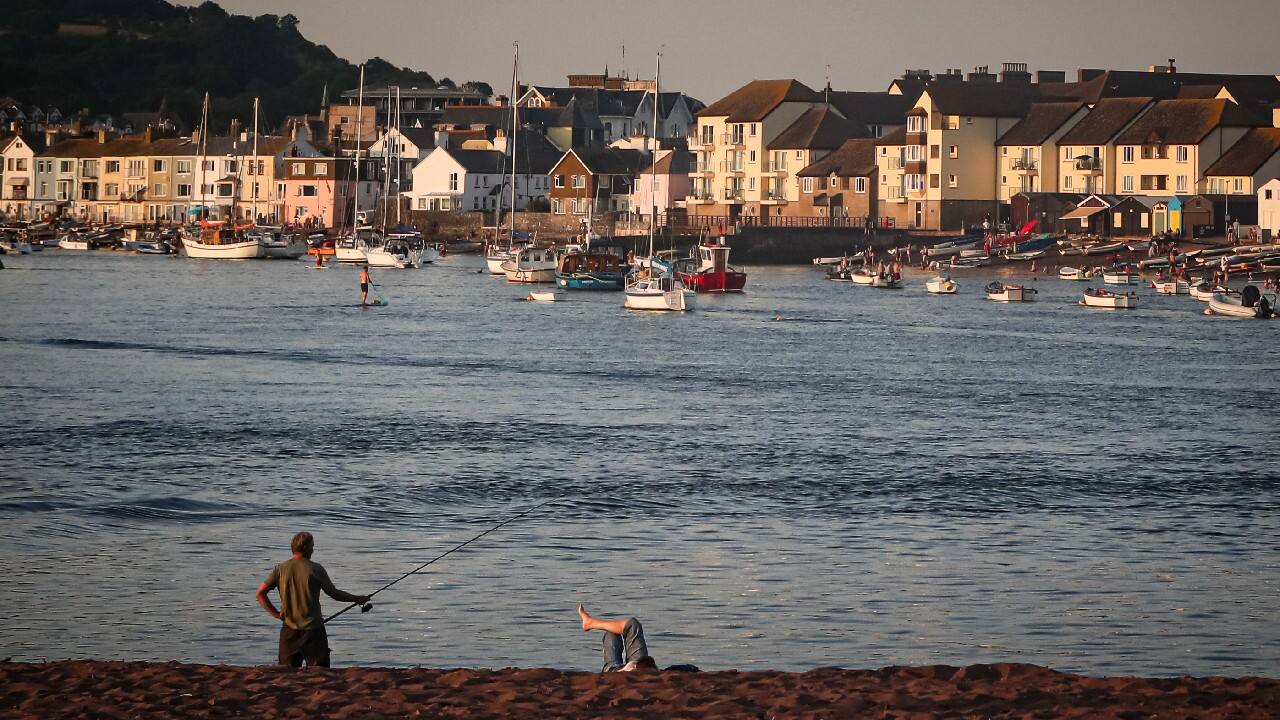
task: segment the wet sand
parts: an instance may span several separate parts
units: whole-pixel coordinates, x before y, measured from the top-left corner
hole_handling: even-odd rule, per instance
[[[7,718],[395,718],[407,717],[462,718],[906,718],[1272,718],[1280,716],[1280,680],[1253,678],[1088,678],[1030,665],[892,667],[879,670],[816,669],[805,673],[763,672],[646,672],[601,674],[538,669],[473,670],[354,668],[326,670],[123,662],[71,661],[44,664],[0,663],[0,717]]]

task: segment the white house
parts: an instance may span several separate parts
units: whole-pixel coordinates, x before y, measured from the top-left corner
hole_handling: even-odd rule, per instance
[[[1274,242],[1280,237],[1280,179],[1272,179],[1260,187],[1258,191],[1258,219],[1261,233],[1264,239]]]
[[[392,193],[412,190],[411,180],[413,168],[427,156],[436,146],[436,134],[434,130],[421,128],[391,128],[382,134],[367,150],[368,157],[381,159],[388,155],[394,160],[398,160],[399,168],[391,168]],[[395,187],[398,182],[400,187]]]
[[[412,169],[412,189],[404,193],[408,198],[412,210],[453,211],[491,211],[495,209],[500,197],[504,208],[509,206],[511,173],[510,158],[500,150],[470,150],[438,147]],[[525,209],[531,200],[540,199],[545,200],[549,192],[549,178],[546,168],[517,166],[516,189],[516,209]]]
[[[35,157],[43,147],[35,148],[31,140],[20,135],[15,135],[7,140],[0,149],[0,160],[4,164],[3,185],[0,189],[0,208],[6,215],[24,218],[30,214],[31,202],[34,197]]]

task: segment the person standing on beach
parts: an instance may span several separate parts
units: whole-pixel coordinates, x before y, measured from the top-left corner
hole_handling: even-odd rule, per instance
[[[367,298],[369,287],[371,282],[367,264],[361,268],[360,279],[361,301],[361,305],[367,305]]]
[[[604,630],[603,646],[604,664],[601,672],[630,671],[640,668],[656,669],[656,661],[649,655],[640,622],[634,617],[619,619],[605,619],[592,617],[580,603],[578,610],[584,632],[595,630]]]
[[[337,589],[322,566],[311,561],[315,540],[309,532],[298,532],[291,540],[292,558],[274,567],[256,593],[257,600],[268,613],[282,622],[279,640],[279,664],[295,667],[308,666],[330,667],[330,656],[319,594],[321,590],[334,599],[344,603],[366,604],[370,598],[344,592]],[[267,593],[278,588],[281,605],[279,611],[272,603]]]

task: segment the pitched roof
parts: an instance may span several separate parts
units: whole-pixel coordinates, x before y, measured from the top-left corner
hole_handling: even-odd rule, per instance
[[[435,147],[435,135],[433,129],[425,128],[401,128],[399,131],[401,135],[420,149],[430,149]]]
[[[1203,96],[1205,86],[1226,87],[1235,99],[1245,106],[1256,109],[1280,100],[1280,80],[1274,75],[1235,75],[1208,73],[1161,72],[1082,69],[1080,73],[1082,80],[1076,84],[1080,91],[1078,97],[1087,102],[1096,102],[1104,98],[1119,97],[1152,97],[1160,100],[1187,96],[1182,93],[1188,86],[1203,86],[1198,89],[1186,91],[1189,96]]]
[[[790,79],[782,80],[757,80],[750,82],[697,113],[699,117],[727,117],[728,122],[760,122],[783,102],[797,102],[816,103],[822,101],[822,96],[798,81]]]
[[[833,152],[797,172],[797,176],[828,176],[833,174],[842,177],[860,177],[874,176],[877,171],[875,152],[877,140],[872,138],[853,138],[847,140]]]
[[[510,167],[507,163],[507,157],[504,153],[494,150],[469,150],[438,148],[435,152],[443,151],[455,160],[467,173],[488,174],[495,174],[503,172],[504,167]]]
[[[878,146],[898,146],[905,145],[905,126],[898,128],[891,132],[884,135],[876,140],[875,144]]]
[[[1038,94],[1038,89],[1032,86],[1005,85],[1001,84],[982,85],[948,82],[932,82],[924,89],[939,112],[949,115],[987,117],[1023,117]]]
[[[1041,145],[1060,129],[1086,105],[1080,102],[1037,102],[1032,104],[1026,116],[1011,128],[996,142],[996,146],[1032,146]]]
[[[656,163],[649,163],[639,171],[640,176],[655,173],[659,175],[688,175],[691,169],[692,153],[682,149],[675,149],[670,151],[658,151],[660,156]]]
[[[561,158],[563,153],[559,150],[542,134],[532,130],[525,129],[520,131],[516,137],[515,149],[516,159],[516,171],[521,174],[548,174]]]
[[[1270,127],[1259,127],[1250,130],[1217,161],[1205,171],[1205,176],[1251,176],[1280,150],[1280,128]]]
[[[606,147],[590,147],[588,148],[573,148],[569,152],[574,153],[590,173],[595,174],[628,175],[635,175],[646,161],[646,155],[637,150]]]
[[[1136,145],[1152,142],[1164,144],[1198,144],[1214,129],[1221,126],[1256,127],[1265,125],[1260,119],[1228,100],[1182,99],[1160,100],[1131,126],[1117,137],[1115,143],[1125,145]]]
[[[1135,97],[1133,98],[1109,98],[1098,101],[1086,116],[1058,140],[1058,144],[1063,146],[1078,145],[1104,145],[1109,143],[1131,122],[1153,102],[1150,97]]]
[[[853,123],[828,106],[820,105],[807,110],[768,144],[766,149],[817,149],[832,150],[839,147],[845,140],[854,137],[862,137],[868,134],[866,128]]]
[[[906,112],[912,108],[918,98],[918,93],[911,95],[892,95],[886,92],[831,91],[829,95],[830,103],[834,106],[851,121],[867,125],[904,125]]]

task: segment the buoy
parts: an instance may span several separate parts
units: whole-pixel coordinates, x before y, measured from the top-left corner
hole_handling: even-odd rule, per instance
[[[1208,316],[1212,316],[1213,312],[1211,308],[1206,308],[1203,312],[1204,315]]]

